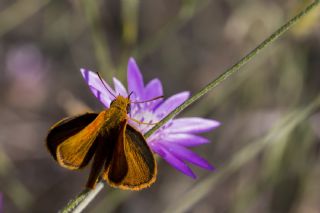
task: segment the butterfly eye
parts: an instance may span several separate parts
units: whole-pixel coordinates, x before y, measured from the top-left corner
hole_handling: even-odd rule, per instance
[[[131,112],[131,105],[129,103],[126,108],[128,114],[129,113]]]
[[[110,104],[111,107],[112,105],[115,101],[116,100],[112,100]]]

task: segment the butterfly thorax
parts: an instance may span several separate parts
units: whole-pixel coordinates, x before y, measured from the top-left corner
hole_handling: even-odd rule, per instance
[[[129,110],[130,112],[130,100],[131,99],[127,98],[124,97],[120,95],[116,97],[117,98],[113,100],[110,105],[110,109],[115,109],[125,113],[126,114],[127,114]]]
[[[119,129],[119,127],[123,125],[122,124],[127,122],[128,117],[127,113],[128,113],[127,107],[130,106],[130,101],[129,99],[122,96],[118,96],[116,99],[111,102],[110,107],[111,108],[109,108],[99,114],[103,114],[104,122],[103,126],[101,127],[105,130],[103,131],[105,134],[116,133]]]

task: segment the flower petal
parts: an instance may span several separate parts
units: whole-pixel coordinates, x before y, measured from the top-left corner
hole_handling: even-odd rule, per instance
[[[215,169],[204,159],[193,152],[182,146],[174,144],[171,144],[167,146],[170,147],[170,152],[176,156],[180,159],[187,161],[204,169],[211,170]]]
[[[151,149],[158,154],[165,160],[175,168],[188,176],[195,179],[196,177],[196,176],[188,166],[182,161],[169,152],[165,147],[160,145],[161,144],[156,144],[150,143]]]
[[[159,79],[153,79],[147,84],[144,90],[144,100],[150,100],[150,99],[158,97],[163,95],[163,90],[161,82]],[[163,98],[148,102],[146,103],[150,109],[151,109],[156,106],[161,102],[164,100],[162,99]]]
[[[89,87],[91,91],[102,104],[107,108],[109,108],[110,104],[113,99],[110,99],[110,97],[106,96],[105,93],[101,93],[101,92],[92,87]]]
[[[160,119],[164,117],[178,106],[182,104],[185,100],[187,100],[190,94],[189,92],[182,92],[172,96],[166,100],[160,105],[156,108],[155,112]]]
[[[112,88],[103,80],[103,84],[102,82],[96,73],[93,72],[89,70],[85,69],[81,68],[83,69],[80,69],[82,75],[84,79],[93,93],[99,100],[102,103],[107,107],[109,107],[109,103],[114,99],[113,95],[109,93],[105,87],[107,87],[114,95],[114,92]]]
[[[132,96],[134,99],[135,100],[143,98],[143,90],[144,88],[143,77],[134,59],[132,58],[130,58],[128,64],[127,72],[128,89],[128,93],[133,92],[133,94]]]
[[[210,142],[208,139],[203,137],[191,134],[183,133],[176,133],[172,134],[167,134],[161,138],[162,143],[172,143],[181,145],[186,146],[195,146],[208,143]],[[165,131],[167,131],[166,129]]]
[[[117,96],[119,93],[122,96],[127,97],[128,95],[126,89],[123,85],[118,79],[114,77],[113,79],[115,91]]]
[[[151,80],[146,86],[144,90],[145,95],[144,96],[145,99],[151,99],[160,96],[164,95],[163,94],[163,90],[162,85],[160,80],[156,78],[156,79]]]
[[[172,120],[170,128],[167,129],[171,132],[169,133],[179,133],[183,132],[196,133],[200,133],[209,131],[219,126],[220,124],[220,122],[214,120],[201,118],[199,117],[193,117],[189,118],[180,118]]]

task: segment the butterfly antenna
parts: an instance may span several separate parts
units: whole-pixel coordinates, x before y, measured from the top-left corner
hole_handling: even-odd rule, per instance
[[[128,99],[130,99],[130,97],[133,93],[133,92],[132,90],[128,96]]]
[[[98,76],[103,85],[108,92],[115,98],[117,97],[108,89],[108,88],[105,84],[99,73],[100,72],[96,72],[96,73]]]
[[[148,100],[142,101],[132,101],[131,103],[137,104],[142,103],[149,102],[159,99],[163,98],[165,96],[159,96]]]

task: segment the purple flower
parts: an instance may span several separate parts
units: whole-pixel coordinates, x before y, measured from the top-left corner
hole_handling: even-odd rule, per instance
[[[185,163],[188,162],[205,169],[212,170],[213,168],[207,161],[188,149],[190,147],[208,143],[208,139],[197,135],[198,133],[207,132],[214,129],[220,125],[218,121],[196,117],[183,118],[173,119],[159,129],[146,140],[153,151],[159,155],[176,169],[193,178],[197,177]],[[162,85],[159,79],[154,79],[144,86],[143,77],[134,59],[130,58],[128,64],[128,71],[127,75],[128,83],[128,91],[119,80],[113,77],[114,90],[105,82],[104,83],[114,95],[121,95],[126,97],[130,92],[134,92],[130,97],[133,102],[148,100],[163,95]],[[131,108],[130,117],[145,123],[156,123],[162,119],[189,97],[189,92],[182,92],[168,98],[167,100],[159,99],[142,103],[132,103]],[[82,75],[93,93],[107,109],[114,97],[108,92],[96,73],[90,71],[85,69],[81,69]],[[146,133],[153,125],[140,124],[130,120],[129,123],[134,126],[143,133]]]

